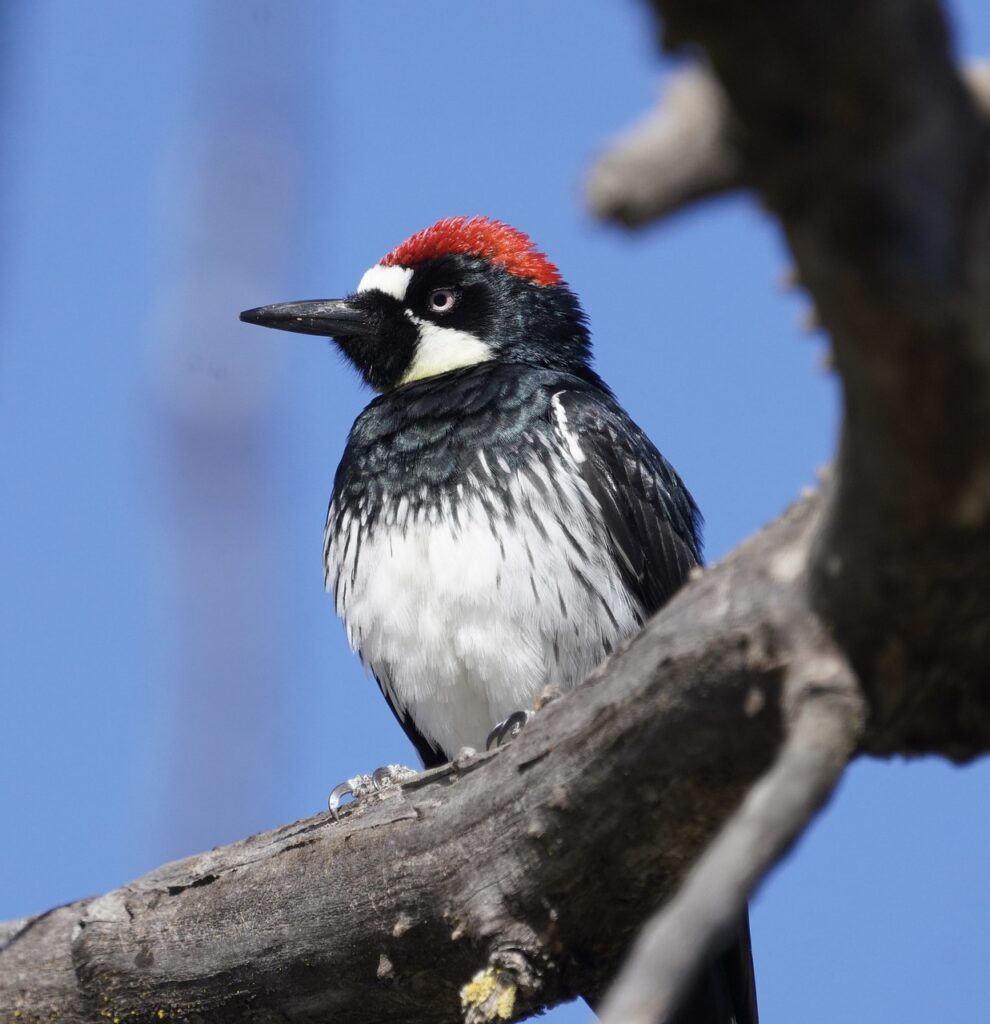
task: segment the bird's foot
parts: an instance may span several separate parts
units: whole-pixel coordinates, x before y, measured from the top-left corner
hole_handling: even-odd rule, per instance
[[[516,711],[503,721],[498,724],[489,734],[486,740],[486,750],[499,747],[513,738],[519,733],[533,715],[532,711]]]
[[[334,820],[338,820],[338,810],[344,798],[350,796],[353,800],[379,793],[392,786],[408,781],[420,773],[403,765],[393,764],[378,768],[373,773],[358,775],[336,786],[331,792],[328,799],[328,809]]]

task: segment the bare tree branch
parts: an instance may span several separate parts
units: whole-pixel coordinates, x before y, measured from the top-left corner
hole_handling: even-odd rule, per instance
[[[794,4],[785,12],[768,1],[741,9],[722,1],[654,0],[670,45],[702,43],[731,105],[708,104],[725,149],[731,145],[766,206],[778,215],[835,347],[835,364],[842,374],[846,412],[839,461],[809,566],[810,604],[855,671],[869,700],[871,727],[863,745],[877,753],[936,751],[962,760],[986,749],[990,697],[984,684],[990,651],[985,621],[990,570],[990,348],[986,246],[988,241],[987,132],[971,97],[987,98],[985,68],[970,73],[967,97],[951,66],[941,12],[935,2]],[[802,790],[774,792],[781,814],[768,846],[744,842],[754,805],[781,776],[772,771],[701,862],[684,890],[639,941],[637,956],[607,1000],[606,1021],[663,1021],[703,957],[762,875],[788,845],[837,776],[823,767]],[[780,763],[815,755],[811,737],[792,731]],[[608,213],[631,219],[613,188]],[[640,153],[624,162],[627,169],[645,166]],[[630,188],[630,202],[638,202],[643,191]]]
[[[705,65],[692,65],[669,76],[654,108],[607,148],[587,178],[587,202],[597,215],[631,228],[656,222],[697,202],[746,187],[745,163],[740,150],[739,125],[735,120],[721,84]],[[990,119],[990,62],[979,61],[962,68],[962,76],[983,116]]]
[[[632,227],[658,220],[692,203],[742,187],[743,166],[735,143],[730,108],[721,86],[704,66],[692,66],[671,75],[654,109],[642,118],[604,153],[588,177],[587,202],[598,215]]]
[[[498,1005],[514,1019],[583,992],[597,991],[611,977],[645,912],[668,896],[712,834],[771,763],[782,733],[781,686],[799,605],[787,562],[773,569],[775,551],[809,551],[819,502],[808,499],[685,589],[575,695],[554,700],[506,749],[426,774],[374,800],[346,807],[337,825],[326,814],[162,868],[116,892],[60,909],[27,928],[0,953],[0,1020],[17,1010],[67,1021],[96,1020],[103,1009],[124,1020],[149,1020],[160,1009],[172,1018],[224,1021],[454,1021],[473,1009],[486,1013],[485,989],[499,987]]]
[[[829,796],[861,740],[866,710],[855,678],[839,651],[820,641],[793,656],[785,686],[785,701],[799,708],[775,764],[753,788],[691,872],[675,898],[645,925],[601,1013],[601,1024],[652,1024],[666,1020],[676,1009],[704,960],[725,944],[760,879],[789,849]]]
[[[123,889],[0,929],[0,1016],[69,1021],[131,1020],[427,1022],[513,1020],[578,993],[603,991],[637,929],[673,891],[726,821],[730,823],[653,935],[684,938],[685,956],[667,963],[653,1009],[668,1005],[723,925],[824,799],[850,752],[944,755],[960,761],[990,750],[990,328],[990,204],[986,125],[954,70],[939,7],[931,0],[753,0],[660,0],[668,44],[702,44],[731,107],[743,175],[781,223],[832,340],[846,408],[839,458],[822,495],[808,498],[687,587],[575,693],[551,703],[508,749],[426,774],[331,823],[325,815],[160,869]]]

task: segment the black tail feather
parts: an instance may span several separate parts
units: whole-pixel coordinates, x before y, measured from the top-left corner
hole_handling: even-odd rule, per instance
[[[741,920],[727,948],[709,962],[679,1010],[670,1020],[668,1024],[758,1024],[758,1014],[748,912]]]

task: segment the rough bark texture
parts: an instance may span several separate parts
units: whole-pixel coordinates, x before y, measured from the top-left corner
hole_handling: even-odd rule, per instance
[[[669,40],[702,41],[733,105],[748,177],[785,228],[799,271],[833,340],[835,364],[842,376],[845,418],[837,469],[812,564],[813,602],[853,665],[870,700],[871,724],[865,747],[877,753],[940,753],[960,760],[986,751],[990,717],[990,689],[985,683],[990,655],[990,367],[986,127],[954,69],[940,7],[922,0],[863,3],[846,0],[827,4],[662,3]]]
[[[325,815],[166,867],[114,893],[58,910],[30,925],[1,953],[0,1019],[21,1000],[36,1018],[89,1019],[104,1007],[121,1019],[153,1020],[155,1014],[213,1021],[255,1020],[446,1021],[458,1019],[461,987],[489,963],[509,967],[516,990],[513,1016],[599,986],[622,952],[645,909],[656,906],[773,756],[781,736],[780,685],[794,631],[789,574],[770,570],[777,550],[806,546],[816,504],[808,501],[684,591],[650,627],[589,681],[580,699],[551,702],[510,746],[434,773],[344,812],[336,825]]]
[[[832,337],[845,400],[843,437],[835,469],[824,487],[692,583],[573,697],[553,701],[508,748],[427,775],[345,814],[338,825],[322,816],[163,868],[129,887],[0,929],[0,1019],[28,1020],[379,1021],[434,1022],[514,1019],[578,993],[602,992],[638,928],[696,863],[682,892],[647,930],[604,1009],[607,1022],[660,1020],[741,902],[817,810],[852,753],[935,753],[963,761],[990,749],[990,307],[986,127],[951,62],[941,11],[932,0],[657,0],[668,46],[701,44],[727,100],[722,115],[741,174],[782,222],[801,274]],[[710,178],[677,186],[685,198],[714,192]],[[663,162],[659,156],[636,164],[647,177]]]

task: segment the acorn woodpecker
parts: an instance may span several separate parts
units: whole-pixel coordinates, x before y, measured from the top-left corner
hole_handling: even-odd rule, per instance
[[[546,685],[569,691],[675,592],[701,557],[700,512],[681,480],[592,368],[590,338],[584,312],[557,269],[526,235],[496,220],[446,218],[406,240],[365,273],[355,293],[346,299],[297,302],[261,307],[240,314],[249,323],[331,337],[378,395],[356,419],[335,478],[325,531],[324,574],[351,645],[372,674],[427,768],[447,762],[463,747],[481,748],[495,725],[530,705]],[[679,1018],[685,1024],[756,1024],[756,1009],[747,921],[729,949],[711,964]]]

